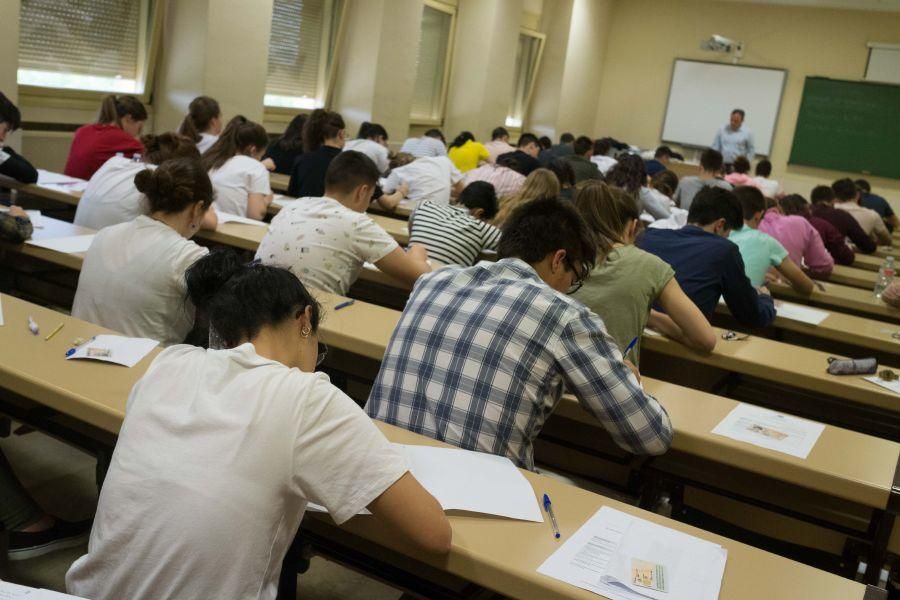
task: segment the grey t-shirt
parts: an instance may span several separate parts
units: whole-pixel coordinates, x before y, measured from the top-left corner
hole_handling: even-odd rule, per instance
[[[734,187],[729,183],[719,178],[702,178],[698,176],[688,176],[681,179],[673,197],[673,199],[679,207],[685,210],[689,210],[692,202],[696,194],[704,187],[710,186],[723,188],[731,191]]]

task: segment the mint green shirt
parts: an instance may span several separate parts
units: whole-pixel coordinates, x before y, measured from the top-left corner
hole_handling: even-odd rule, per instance
[[[760,287],[766,283],[765,275],[770,268],[780,266],[788,254],[787,250],[772,236],[745,225],[741,230],[732,230],[728,239],[738,246],[744,263],[746,275],[754,287]]]

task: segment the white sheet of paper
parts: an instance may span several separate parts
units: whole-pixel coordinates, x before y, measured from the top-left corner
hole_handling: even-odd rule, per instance
[[[82,179],[73,177],[60,173],[39,169],[38,170],[38,178],[37,185],[48,185],[71,184],[86,183],[88,182]]]
[[[96,336],[89,341],[78,347],[75,352],[68,356],[67,359],[83,359],[107,362],[123,365],[130,368],[137,364],[160,343],[155,340],[144,338],[136,338],[105,334]],[[90,348],[99,349],[106,349],[110,351],[110,356],[89,356]]]
[[[272,204],[273,204],[282,208],[289,205],[297,200],[297,198],[295,198],[280,194],[274,194]]]
[[[76,181],[78,182],[65,183],[38,184],[39,187],[51,190],[65,194],[72,194],[76,192],[84,192],[88,186],[88,182],[84,181]]]
[[[227,213],[215,210],[219,224],[232,223],[236,223],[260,226],[268,226],[268,224],[262,221]]]
[[[2,581],[0,581],[0,600],[62,600],[66,599],[75,600],[83,600],[78,597],[44,589],[38,589]]]
[[[824,429],[824,424],[788,415],[749,404],[739,404],[713,429],[712,433],[804,459],[808,456]]]
[[[830,316],[829,312],[824,311],[792,303],[778,301],[775,303],[777,316],[813,325],[820,325],[824,320]]]
[[[438,501],[444,510],[462,510],[536,522],[543,522],[543,516],[532,486],[513,463],[506,457],[454,448],[439,448],[426,446],[394,444],[396,448],[406,457],[412,474]]]
[[[873,375],[862,378],[865,380],[880,386],[893,392],[900,395],[900,380],[891,381],[887,381],[882,379],[876,375]]]
[[[36,240],[29,240],[25,243],[35,246],[49,249],[64,253],[86,253],[94,240],[95,234],[88,234],[86,235],[68,236],[64,237]]]
[[[712,600],[718,598],[727,558],[727,550],[718,545],[630,515],[609,507],[602,507],[538,568],[539,573],[607,597],[611,600]],[[633,585],[631,579],[631,563],[633,559],[655,563],[665,567],[667,591],[663,592]]]

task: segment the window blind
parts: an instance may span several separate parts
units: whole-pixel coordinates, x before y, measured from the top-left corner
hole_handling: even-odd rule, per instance
[[[139,45],[141,38],[142,3],[147,0],[69,0],[62,2],[55,0],[22,0],[20,17],[19,70],[81,75],[136,81],[139,71]]]
[[[440,108],[446,59],[450,41],[450,33],[453,15],[425,5],[423,12],[416,66],[416,76],[411,113],[413,117],[432,118],[440,118]]]
[[[506,121],[506,126],[521,127],[527,107],[528,96],[538,65],[540,54],[542,39],[525,33],[520,33],[518,40],[514,78],[509,112]]]
[[[324,59],[322,51],[323,34],[326,24],[331,30],[332,24],[326,17],[326,0],[275,0],[274,4],[269,48],[268,71],[265,94],[285,97],[317,99],[321,96],[320,60]]]

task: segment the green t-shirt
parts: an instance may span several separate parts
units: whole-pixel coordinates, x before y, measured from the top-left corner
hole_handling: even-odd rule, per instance
[[[634,246],[625,246],[614,250],[593,270],[582,288],[575,294],[575,298],[601,317],[609,334],[613,337],[622,352],[636,336],[638,340],[631,358],[636,365],[639,361],[640,339],[648,319],[651,306],[674,275],[674,270],[661,259]]]
[[[771,267],[780,265],[788,255],[787,251],[776,239],[765,233],[745,225],[741,230],[733,230],[729,236],[729,240],[736,244],[739,248],[741,256],[744,262],[746,276],[754,287],[760,287],[766,283],[765,275]]]

